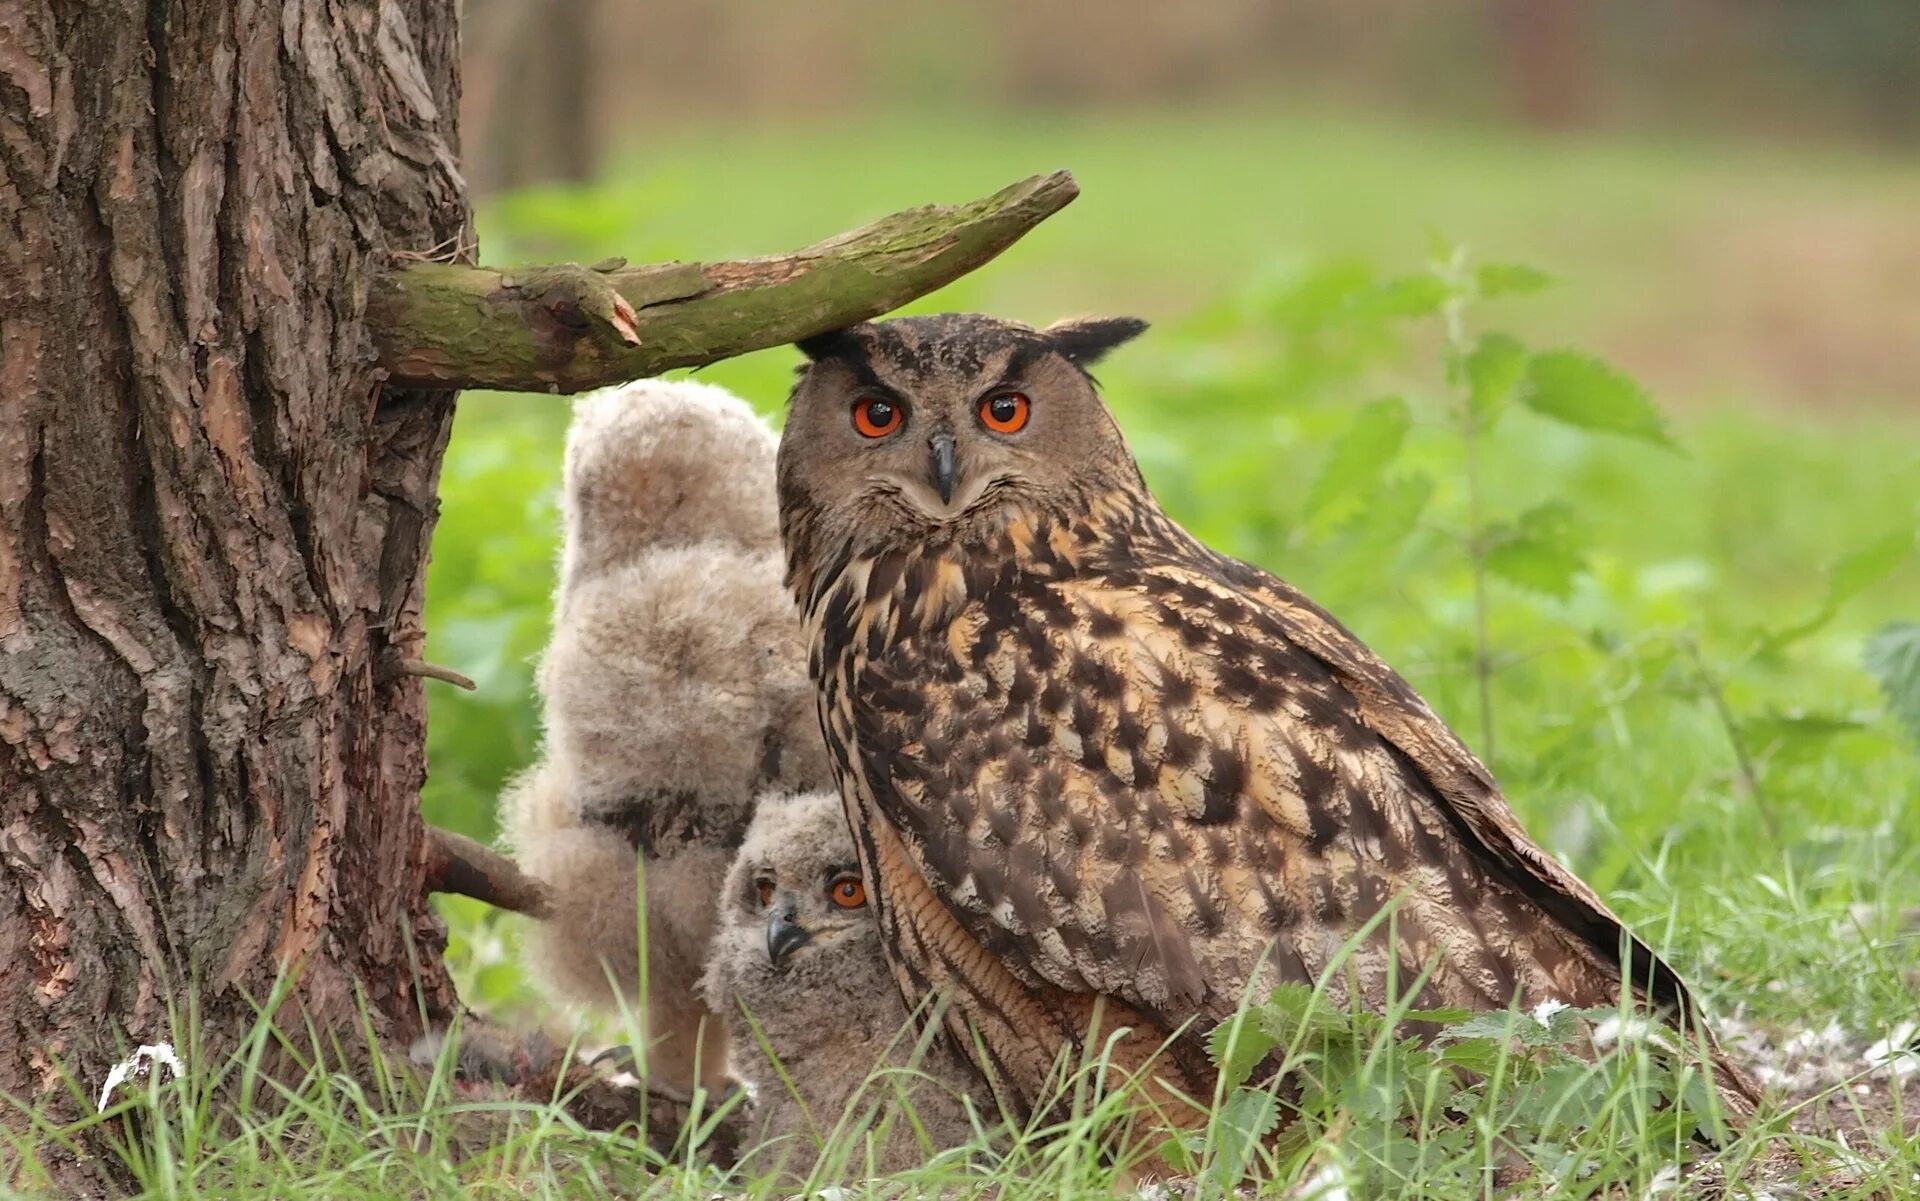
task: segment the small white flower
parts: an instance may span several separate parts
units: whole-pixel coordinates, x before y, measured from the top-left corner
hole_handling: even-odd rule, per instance
[[[1336,1162],[1331,1162],[1324,1165],[1305,1181],[1292,1196],[1300,1201],[1351,1201],[1346,1171],[1343,1165]]]
[[[1641,1015],[1629,1014],[1624,1017],[1618,1016],[1605,1019],[1594,1028],[1591,1037],[1592,1044],[1599,1049],[1604,1049],[1618,1042],[1626,1044],[1637,1044],[1646,1040],[1652,1028],[1648,1019]]]
[[[1661,1168],[1649,1182],[1642,1196],[1642,1201],[1648,1201],[1652,1198],[1676,1192],[1680,1181],[1680,1171],[1676,1165],[1668,1165]]]
[[[1556,999],[1548,999],[1538,1004],[1531,1012],[1532,1019],[1543,1026],[1548,1025],[1554,1015],[1569,1008],[1567,1004]]]
[[[184,1074],[184,1068],[169,1043],[140,1045],[132,1055],[112,1067],[102,1088],[97,1104],[98,1111],[106,1110],[113,1091],[130,1076],[145,1077],[153,1063],[164,1064],[176,1078]]]
[[[1861,1056],[1870,1068],[1887,1071],[1896,1082],[1920,1072],[1920,1052],[1915,1051],[1916,1034],[1920,1032],[1920,1026],[1913,1022],[1903,1022],[1893,1028],[1886,1037],[1868,1046]]]

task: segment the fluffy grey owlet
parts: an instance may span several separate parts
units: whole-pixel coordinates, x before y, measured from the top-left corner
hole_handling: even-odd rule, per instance
[[[581,400],[569,432],[561,504],[565,540],[552,639],[538,673],[547,733],[543,759],[502,796],[502,822],[518,861],[550,890],[551,916],[530,933],[527,952],[533,976],[557,997],[606,1013],[639,1010],[650,1085],[684,1096],[697,1084],[717,1093],[726,1087],[726,1034],[696,990],[716,921],[715,899],[762,791],[827,787],[828,777],[795,610],[783,591],[773,495],[774,435],[743,401],[707,384],[643,381]],[[645,876],[646,1004],[643,1009],[638,893]]]
[[[973,1067],[943,1047],[922,1045],[887,968],[841,803],[836,793],[764,797],[721,893],[719,926],[702,986],[708,1002],[726,1023],[735,1069],[752,1087],[755,1101],[750,1129],[740,1142],[754,1171],[777,1167],[804,1176],[831,1139],[854,1171],[898,1172],[974,1139],[969,1098],[983,1120],[998,1116]]]

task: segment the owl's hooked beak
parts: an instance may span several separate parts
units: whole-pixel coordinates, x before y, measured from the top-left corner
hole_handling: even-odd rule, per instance
[[[789,955],[812,939],[812,932],[799,925],[795,916],[795,900],[792,895],[784,892],[777,896],[769,912],[767,927],[767,948],[770,961],[775,968],[782,968]]]
[[[957,473],[955,440],[951,432],[938,429],[929,440],[932,479],[943,504],[951,504]]]

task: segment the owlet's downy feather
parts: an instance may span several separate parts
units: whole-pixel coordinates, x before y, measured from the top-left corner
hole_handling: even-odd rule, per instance
[[[533,930],[526,950],[535,977],[556,996],[610,1012],[641,997],[637,891],[643,866],[647,899],[646,1030],[650,1084],[684,1092],[698,1084],[717,1091],[725,1086],[726,1034],[697,994],[723,880],[762,791],[824,787],[828,779],[794,608],[782,589],[773,500],[774,435],[742,401],[704,384],[644,381],[583,399],[569,432],[561,505],[565,539],[554,632],[539,673],[547,733],[543,759],[501,798],[503,825],[520,864],[550,889],[551,917]]]
[[[1080,322],[1041,330],[979,316],[948,315],[863,325],[801,344],[811,363],[796,386],[779,454],[779,498],[790,585],[804,613],[821,720],[890,963],[905,996],[949,995],[947,1028],[970,1054],[978,1030],[985,1069],[1016,1112],[1038,1106],[1057,1055],[1081,1043],[1093,1019],[1136,1032],[1114,1052],[1122,1069],[1147,1065],[1168,1090],[1205,1101],[1215,1082],[1204,1039],[1214,1024],[1281,983],[1326,981],[1336,1003],[1351,996],[1376,1009],[1421,978],[1415,1007],[1613,1006],[1623,993],[1691,1030],[1693,1002],[1681,979],[1610,912],[1594,892],[1529,840],[1485,768],[1407,683],[1337,621],[1279,578],[1204,547],[1159,509],[1086,368],[1145,326],[1130,320]],[[1753,1086],[1712,1051],[1721,1091],[1736,1114],[1751,1108]],[[1337,966],[1341,947],[1376,917],[1385,919]],[[1175,1121],[1197,1116],[1172,1100]]]
[[[922,1045],[887,968],[839,796],[824,792],[763,797],[720,896],[720,919],[702,989],[710,1005],[725,1020],[735,1069],[754,1091],[744,1166],[752,1177],[771,1171],[806,1177],[833,1139],[854,1168],[896,1173],[974,1139],[976,1116],[988,1124],[999,1116],[975,1069],[943,1045]]]

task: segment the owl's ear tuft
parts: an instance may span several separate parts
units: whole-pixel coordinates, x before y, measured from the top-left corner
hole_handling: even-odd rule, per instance
[[[859,343],[858,332],[863,326],[854,325],[817,334],[796,341],[795,345],[810,361],[817,362],[827,358],[842,356],[855,348]]]
[[[1148,323],[1142,319],[1130,317],[1090,318],[1057,322],[1041,332],[1063,356],[1083,367],[1096,363],[1111,351],[1141,334],[1148,328]]]

